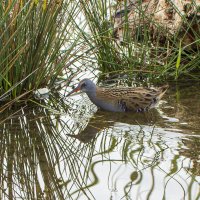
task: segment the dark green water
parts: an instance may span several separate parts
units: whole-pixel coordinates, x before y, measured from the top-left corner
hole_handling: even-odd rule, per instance
[[[0,180],[1,184],[0,199],[79,199],[83,200],[88,199],[106,200],[131,199],[145,200],[147,199],[158,200],[162,199],[171,200],[183,199],[194,200],[200,199],[200,92],[198,84],[185,84],[178,86],[171,86],[157,109],[153,109],[147,113],[115,113],[99,111],[90,102],[85,95],[77,95],[62,102],[52,96],[47,101],[52,109],[48,109],[34,106],[28,106],[22,109],[6,111],[1,115],[0,134],[1,145],[0,150]]]

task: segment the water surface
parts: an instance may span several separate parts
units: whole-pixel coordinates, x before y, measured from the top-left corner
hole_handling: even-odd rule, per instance
[[[17,108],[14,115],[14,110],[4,112],[1,118],[0,131],[1,150],[0,157],[1,161],[0,172],[1,189],[0,191],[1,199],[13,199],[17,198],[26,199],[95,199],[99,200],[106,199],[116,200],[121,199],[150,199],[154,200],[164,199],[169,200],[176,199],[184,199],[197,200],[200,196],[200,191],[199,187],[200,179],[200,88],[199,83],[172,85],[157,108],[145,113],[114,113],[97,110],[85,95],[77,95],[67,99],[61,99],[52,95],[46,100],[45,107],[30,105],[21,109]]]

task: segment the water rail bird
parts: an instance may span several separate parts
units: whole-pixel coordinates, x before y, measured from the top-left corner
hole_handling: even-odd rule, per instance
[[[91,101],[98,107],[104,110],[115,112],[125,112],[129,111],[138,112],[143,112],[147,111],[151,108],[155,107],[156,105],[163,96],[166,91],[167,91],[169,85],[165,85],[157,88],[134,87],[125,87],[117,88],[119,87],[111,88],[105,88],[96,86],[94,82],[89,79],[84,79],[79,82],[79,83],[77,87],[70,92],[67,96],[70,96],[72,93],[80,91],[85,92]]]

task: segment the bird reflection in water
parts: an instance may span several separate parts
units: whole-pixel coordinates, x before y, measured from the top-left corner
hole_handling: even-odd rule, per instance
[[[101,131],[102,131],[115,126],[116,123],[121,123],[125,124],[141,126],[144,125],[149,125],[151,126],[159,123],[159,125],[164,125],[164,120],[160,114],[157,109],[151,109],[150,111],[143,113],[133,113],[129,112],[119,113],[114,113],[101,110],[98,110],[93,117],[91,117],[86,127],[86,128],[76,135],[72,134],[66,134],[69,136],[78,139],[80,142],[87,143],[95,139],[97,135],[101,133]]]

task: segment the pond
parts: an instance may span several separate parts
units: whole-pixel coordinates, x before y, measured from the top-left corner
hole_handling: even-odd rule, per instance
[[[65,99],[60,96],[51,95],[43,103],[44,107],[31,105],[20,108],[14,108],[1,114],[0,135],[1,146],[0,151],[0,174],[1,188],[0,193],[1,199],[79,199],[83,200],[88,199],[102,200],[110,199],[114,200],[123,199],[157,200],[162,199],[170,200],[184,199],[197,200],[200,196],[200,98],[199,83],[183,83],[178,85],[172,84],[157,108],[145,113],[115,113],[98,110],[84,94],[78,95]]]

